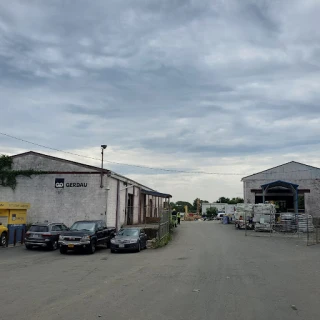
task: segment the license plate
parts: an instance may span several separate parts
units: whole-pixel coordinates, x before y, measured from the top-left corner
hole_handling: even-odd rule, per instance
[[[119,248],[124,248],[126,246],[123,244],[119,244]]]
[[[68,248],[74,248],[74,244],[68,244]]]
[[[35,238],[39,238],[40,236],[41,235],[33,234],[32,237]]]

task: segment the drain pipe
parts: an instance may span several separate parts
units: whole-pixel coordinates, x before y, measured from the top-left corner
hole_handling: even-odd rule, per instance
[[[119,209],[119,205],[120,189],[120,180],[117,180],[117,200],[116,204],[117,202],[116,207],[116,233],[118,230],[118,221]]]
[[[107,181],[107,186],[105,190],[106,190],[106,199],[105,214],[105,219],[107,227],[109,227],[108,224],[108,198],[110,187],[109,188],[108,183]]]

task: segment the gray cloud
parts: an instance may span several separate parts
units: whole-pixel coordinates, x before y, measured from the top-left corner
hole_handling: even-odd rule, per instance
[[[0,58],[1,130],[30,140],[64,149],[92,147],[104,139],[124,149],[135,146],[170,156],[176,154],[192,157],[233,157],[275,153],[284,150],[313,147],[320,132],[315,120],[320,119],[319,98],[319,35],[316,31],[320,6],[317,1],[280,2],[276,1],[143,1],[126,2],[116,1],[95,1],[91,3],[85,0],[76,2],[55,1],[49,5],[40,1],[14,1],[0,5]],[[2,145],[10,146],[16,142],[1,138]],[[300,127],[298,140],[295,134]]]

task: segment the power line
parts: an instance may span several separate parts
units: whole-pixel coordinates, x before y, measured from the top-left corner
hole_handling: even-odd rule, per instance
[[[105,162],[114,164],[139,168],[153,170],[176,173],[197,174],[215,175],[230,176],[248,176],[245,178],[249,178],[257,174],[276,174],[274,173],[270,173],[262,171],[254,174],[236,173],[221,173],[217,172],[197,171],[190,171],[174,169],[160,168],[141,165],[131,164],[112,161],[108,160],[104,160]],[[20,138],[4,133],[0,132],[1,135],[20,141],[51,150],[64,153],[83,158],[91,159],[92,160],[101,161],[101,159],[75,153],[55,148],[36,143]],[[277,173],[277,175],[289,173],[300,172],[311,171],[316,167],[312,167],[314,168],[303,170],[297,170]],[[272,180],[274,179],[269,179]]]
[[[160,168],[152,167],[141,165],[130,164],[117,162],[108,160],[104,160],[105,162],[114,164],[119,165],[128,166],[146,169],[152,170],[156,170],[168,172],[180,173],[197,174],[218,175],[226,175],[233,176],[242,175],[244,174],[236,173],[219,173],[215,172],[197,171],[189,171],[173,169]],[[96,158],[84,155],[82,155],[67,151],[51,147],[36,143],[20,138],[4,133],[0,132],[1,135],[20,141],[51,150],[64,153],[83,158],[85,158],[93,160],[101,161],[101,159]]]

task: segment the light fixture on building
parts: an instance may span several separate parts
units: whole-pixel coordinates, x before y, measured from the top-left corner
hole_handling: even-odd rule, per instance
[[[101,175],[100,188],[103,188],[103,165],[104,151],[107,147],[107,145],[101,145]]]

